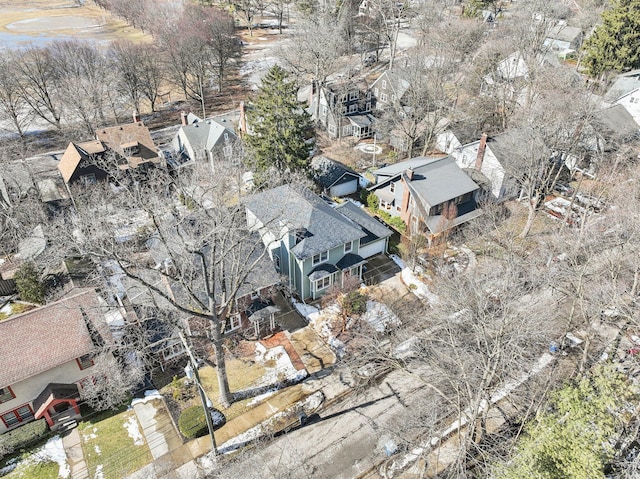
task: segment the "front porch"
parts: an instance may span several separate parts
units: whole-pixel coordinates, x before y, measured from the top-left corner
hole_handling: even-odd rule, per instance
[[[359,255],[352,253],[348,253],[339,261],[334,265],[329,263],[320,265],[312,270],[308,277],[311,287],[311,292],[312,300],[316,300],[326,292],[331,286],[342,288],[346,285],[350,278],[357,278],[358,283],[362,281],[363,268],[367,261]]]
[[[80,400],[80,394],[76,384],[70,384],[50,383],[39,395],[33,402],[33,408],[35,411],[34,418],[37,419],[44,417],[50,429],[55,431],[68,426],[75,426],[76,420],[81,417],[80,408],[78,404]]]

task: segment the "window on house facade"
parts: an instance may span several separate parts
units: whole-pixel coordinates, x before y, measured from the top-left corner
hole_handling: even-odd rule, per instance
[[[349,242],[344,245],[344,253],[348,253],[352,251],[352,247],[353,243],[351,242]]]
[[[227,158],[231,157],[232,155],[232,147],[230,144],[229,146],[225,146],[223,149],[223,155]]]
[[[0,416],[2,420],[6,427],[11,427],[18,424],[31,420],[34,416],[31,407],[27,404],[15,409]]]
[[[229,137],[228,132],[225,132],[224,134],[224,138],[225,142],[228,142],[229,141]]]
[[[328,131],[331,135],[335,135],[336,133],[336,126],[334,124],[330,124],[328,127]]]
[[[332,275],[328,275],[320,279],[315,282],[315,290],[318,291],[328,288],[331,284],[331,279]]]
[[[273,259],[276,271],[280,273],[281,267],[280,257],[278,255],[274,254]]]
[[[359,92],[355,91],[353,91],[349,93],[349,100],[352,101],[357,100],[359,97]]]
[[[386,89],[387,85],[387,84],[386,80],[382,80],[382,85],[381,85],[383,90]]]
[[[15,398],[16,397],[12,390],[9,386],[8,386],[4,388],[0,388],[0,404],[7,402]]]
[[[260,298],[260,291],[254,291],[252,292],[250,297],[252,301],[253,300]]]
[[[391,182],[393,183],[390,183],[390,192],[393,193],[395,192],[395,183]]]
[[[176,342],[176,343],[168,345],[162,352],[163,357],[165,361],[169,360],[182,355],[186,351],[182,342]]]
[[[381,97],[380,98],[381,101],[383,102],[387,102],[388,98],[387,94],[386,93],[382,93]]]
[[[94,365],[93,356],[90,354],[88,354],[76,359],[76,361],[80,369],[83,370],[91,367]]]
[[[371,111],[372,105],[372,103],[371,102],[367,102],[365,107],[365,111]]]
[[[96,179],[95,174],[88,174],[86,175],[82,175],[80,178],[81,182],[85,185],[89,185],[97,183]]]
[[[93,376],[89,376],[82,379],[76,383],[80,388],[81,389],[85,389],[92,386],[96,384],[96,378]]]
[[[374,94],[377,98],[379,96],[379,92],[378,88],[375,88],[374,90]]]
[[[344,105],[341,109],[341,114],[343,114],[343,115],[347,113],[347,107],[345,106]]]
[[[350,136],[352,133],[352,126],[350,125],[344,125],[342,131],[343,136]]]
[[[372,94],[371,90],[368,90],[366,94],[366,98],[369,99],[371,99],[372,95]]]
[[[328,106],[324,105],[322,107],[322,116],[325,116],[326,117],[328,112],[327,107]]]
[[[357,112],[358,106],[357,104],[350,104],[349,107],[349,113]]]
[[[325,251],[321,253],[313,256],[312,260],[312,264],[315,266],[316,265],[327,261],[328,259],[328,251]]]
[[[240,314],[236,313],[228,317],[226,323],[224,332],[226,333],[239,329],[241,326],[241,319]]]
[[[391,101],[394,102],[396,101],[396,96],[394,93],[391,97]]]

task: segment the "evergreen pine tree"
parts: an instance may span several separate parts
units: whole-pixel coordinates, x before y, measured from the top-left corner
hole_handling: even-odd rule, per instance
[[[307,137],[312,130],[311,118],[301,103],[297,101],[297,87],[284,69],[276,65],[272,67],[262,80],[262,86],[257,98],[247,113],[248,122],[251,134],[247,136],[246,141],[255,159],[257,172],[263,173],[274,167],[279,170],[303,170],[308,166],[310,153],[314,143],[307,141]]]
[[[598,26],[593,34],[585,43],[585,62],[591,75],[597,76],[609,71],[625,71],[640,68],[640,3],[636,0],[611,0],[610,8],[602,13],[602,24]]]
[[[40,279],[40,274],[34,263],[29,262],[23,264],[15,274],[14,279],[21,300],[39,304],[44,301],[45,293],[45,287],[43,283]]]

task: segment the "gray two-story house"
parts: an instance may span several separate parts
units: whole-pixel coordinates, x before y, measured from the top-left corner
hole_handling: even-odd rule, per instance
[[[305,187],[284,185],[252,196],[246,200],[246,212],[248,225],[251,230],[259,231],[278,272],[286,277],[290,290],[303,299],[316,299],[333,286],[341,287],[347,277],[362,278],[363,270],[367,257],[386,252],[390,230],[364,212],[353,206],[334,207]]]

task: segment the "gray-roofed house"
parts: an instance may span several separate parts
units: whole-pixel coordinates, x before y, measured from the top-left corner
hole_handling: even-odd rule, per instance
[[[336,210],[360,226],[367,235],[360,239],[359,248],[359,255],[364,258],[368,258],[381,253],[385,253],[387,250],[389,238],[393,233],[390,229],[379,220],[369,215],[363,208],[358,206],[351,201],[346,201],[334,207]]]
[[[178,157],[186,156],[191,161],[209,161],[213,165],[215,161],[232,158],[235,144],[238,138],[231,126],[232,125],[226,125],[213,119],[199,120],[196,116],[191,117],[183,115],[183,123],[172,142],[172,147]],[[180,165],[188,163],[181,160]]]
[[[358,139],[368,138],[374,135],[373,118],[370,114],[372,107],[372,98],[370,90],[362,89],[357,85],[350,82],[332,82],[319,89],[314,83],[311,87],[308,110],[314,120],[324,127],[332,138],[354,137]]]
[[[612,105],[614,104],[623,106],[638,124],[640,124],[640,70],[634,70],[629,72],[619,75],[611,87],[603,97],[605,104]]]
[[[304,300],[309,298],[316,299],[333,285],[341,286],[347,276],[362,278],[362,267],[366,262],[365,256],[386,251],[386,237],[379,227],[374,231],[365,225],[360,224],[330,205],[304,186],[284,185],[249,197],[245,202],[248,226],[251,230],[259,231],[277,270],[288,278],[290,290]],[[361,249],[362,240],[375,243],[377,249],[373,247]],[[380,241],[373,240],[373,235]]]
[[[324,156],[317,156],[311,160],[311,167],[313,171],[313,178],[318,185],[323,189],[323,192],[331,197],[339,197],[349,195],[357,192],[361,176],[357,173],[344,165],[334,160]]]
[[[410,87],[410,83],[406,80],[400,72],[392,70],[386,70],[372,83],[371,88],[375,101],[376,109],[381,110],[397,103],[401,104],[402,98]]]
[[[426,158],[420,166],[408,167],[402,170],[403,162],[394,165],[400,172],[369,188],[379,199],[379,207],[393,216],[401,217],[406,224],[411,234],[424,234],[430,242],[442,233],[481,215],[482,211],[477,206],[476,197],[480,192],[480,187],[463,171],[456,164],[452,157]],[[408,164],[414,165],[418,162],[414,161]]]
[[[578,50],[582,44],[584,36],[582,30],[578,27],[571,27],[561,23],[549,29],[544,41],[544,46],[549,48],[554,51],[565,53]]]
[[[640,126],[629,111],[621,104],[616,104],[597,112],[593,116],[592,126],[595,133],[595,146],[598,151],[607,151],[616,148],[616,144],[626,142],[638,137],[640,130]]]

